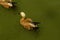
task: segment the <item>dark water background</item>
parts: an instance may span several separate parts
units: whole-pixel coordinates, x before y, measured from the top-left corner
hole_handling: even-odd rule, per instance
[[[60,0],[13,0],[18,3],[16,4],[17,6],[17,8],[15,9],[7,9],[0,6],[0,40],[59,40],[60,38]],[[29,31],[23,28],[24,27],[19,24],[19,19],[21,18],[20,15],[17,14],[21,11],[24,11],[26,13],[27,17],[29,17],[33,19],[33,21],[37,21],[42,23],[38,26],[40,27],[38,31],[34,32],[35,31]]]

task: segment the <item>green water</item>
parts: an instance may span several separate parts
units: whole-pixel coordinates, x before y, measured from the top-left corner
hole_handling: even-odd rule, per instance
[[[17,5],[17,9],[13,10],[15,9],[7,9],[0,6],[0,40],[59,40],[60,38],[59,39],[60,35],[60,0],[13,0],[18,3],[15,5]],[[26,13],[27,17],[33,18],[32,19],[33,21],[37,21],[42,23],[38,26],[40,27],[38,31],[37,32],[31,31],[29,31],[23,28],[24,27],[19,24],[19,19],[21,18],[20,15],[16,14],[20,12],[19,11],[24,11]]]

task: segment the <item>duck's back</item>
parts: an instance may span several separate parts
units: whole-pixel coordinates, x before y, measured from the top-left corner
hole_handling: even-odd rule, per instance
[[[29,18],[23,19],[25,18],[21,18],[20,20],[20,24],[25,26],[29,25],[30,21],[31,22],[33,21]]]

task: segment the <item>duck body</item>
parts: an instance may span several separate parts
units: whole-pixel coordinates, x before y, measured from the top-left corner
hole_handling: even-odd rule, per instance
[[[40,24],[37,22],[33,22],[31,18],[27,18],[25,17],[25,13],[20,14],[22,15],[22,18],[20,19],[20,23],[25,29],[29,30],[33,30],[37,28],[37,24]]]
[[[0,0],[0,5],[1,5],[5,8],[11,8],[15,7],[14,2],[13,4],[12,0]]]

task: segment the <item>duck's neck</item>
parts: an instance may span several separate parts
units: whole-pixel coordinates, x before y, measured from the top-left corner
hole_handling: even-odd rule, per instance
[[[26,19],[28,17],[23,17],[21,18]]]

